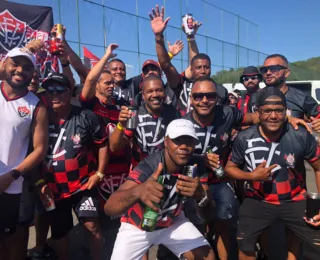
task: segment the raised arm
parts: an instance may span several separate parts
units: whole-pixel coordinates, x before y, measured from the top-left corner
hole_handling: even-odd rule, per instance
[[[92,99],[95,95],[96,91],[96,84],[101,74],[109,59],[110,59],[116,56],[116,54],[111,53],[119,46],[116,44],[110,44],[107,49],[105,54],[100,60],[91,70],[87,76],[82,90],[81,95],[84,99],[88,100]]]
[[[191,65],[190,66],[191,61],[195,55],[199,54],[199,52],[197,44],[195,38],[195,36],[198,30],[202,24],[202,22],[198,23],[197,21],[194,21],[194,34],[192,35],[187,35],[188,44],[189,60],[189,65],[185,71],[185,77],[188,77],[186,78],[190,79],[192,78]],[[182,25],[183,30],[185,33],[184,25]]]
[[[152,15],[150,12],[149,14],[151,21],[151,25],[153,32],[155,35],[156,46],[156,50],[161,69],[163,70],[167,78],[169,84],[171,88],[176,88],[179,84],[181,80],[181,77],[174,66],[172,64],[166,48],[165,46],[163,33],[167,25],[170,18],[169,17],[164,20],[164,8],[163,6],[160,13],[158,4],[157,5],[155,10],[152,8]]]

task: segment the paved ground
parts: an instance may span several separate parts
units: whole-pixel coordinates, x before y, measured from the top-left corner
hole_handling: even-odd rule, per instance
[[[70,235],[71,246],[70,255],[70,260],[89,260],[88,254],[86,256],[85,239],[85,235],[81,227],[78,224],[72,231]],[[271,256],[271,260],[286,260],[286,251],[284,243],[283,245],[284,237],[284,228],[280,225],[275,225],[272,229],[272,239],[270,240]],[[313,171],[308,164],[306,166],[308,170],[307,175],[307,185],[309,191],[316,191],[316,188]],[[29,249],[33,248],[35,244],[35,235],[34,228],[31,228],[29,243]],[[153,247],[149,253],[149,259],[154,260],[156,259],[155,255],[157,248]],[[105,248],[103,260],[109,260],[108,254],[111,250],[110,248]],[[105,236],[107,240],[110,236],[107,232]],[[76,218],[75,221],[76,224]]]

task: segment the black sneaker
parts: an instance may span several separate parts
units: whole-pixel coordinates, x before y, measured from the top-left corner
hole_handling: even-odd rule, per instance
[[[33,251],[31,255],[31,259],[34,260],[52,260],[56,259],[56,255],[54,250],[50,247],[49,246],[45,246],[45,248],[41,251]]]

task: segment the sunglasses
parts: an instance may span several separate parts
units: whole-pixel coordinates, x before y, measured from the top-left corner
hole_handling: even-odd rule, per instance
[[[288,69],[287,67],[280,65],[272,65],[270,66],[260,67],[260,73],[262,74],[266,74],[269,70],[273,73],[277,73],[281,70]]]
[[[217,98],[217,92],[209,92],[205,93],[193,93],[192,96],[195,101],[198,102],[202,101],[204,97],[206,97],[208,101],[215,101]]]
[[[60,95],[65,93],[65,92],[69,91],[69,89],[63,86],[49,86],[46,90],[49,94],[53,94],[56,93]]]
[[[242,80],[245,82],[249,81],[250,79],[253,80],[259,79],[259,76],[257,75],[253,75],[255,76],[246,76],[242,77]]]
[[[283,115],[286,111],[286,109],[259,109],[260,113],[264,115],[270,115],[274,112],[278,115]]]

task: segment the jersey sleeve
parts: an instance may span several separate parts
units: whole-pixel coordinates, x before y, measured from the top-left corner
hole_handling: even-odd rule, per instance
[[[319,159],[320,157],[320,149],[314,136],[308,132],[307,132],[306,136],[305,147],[305,152],[304,157],[305,155],[305,160],[310,161],[308,162],[313,162]]]
[[[233,126],[241,126],[244,119],[244,116],[240,110],[236,107],[231,107],[233,114]]]
[[[87,109],[92,110],[94,106],[95,102],[95,97],[91,99],[87,99],[83,97],[81,93],[80,92],[79,99],[79,100],[81,107]]]
[[[229,160],[238,165],[243,165],[245,161],[245,143],[241,142],[244,137],[240,134],[241,135],[238,135],[233,144],[231,153],[229,157]]]
[[[94,143],[97,144],[102,144],[106,142],[107,140],[107,135],[105,129],[101,123],[101,122],[97,116],[92,112],[91,111],[87,111],[87,118],[90,130],[91,137]]]
[[[306,95],[304,102],[303,106],[304,112],[309,118],[311,116],[320,118],[320,107],[315,99],[310,95]]]

